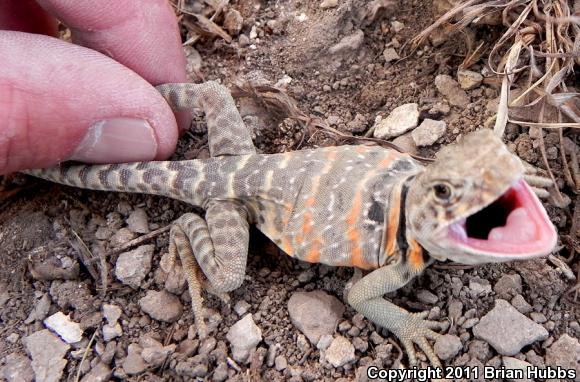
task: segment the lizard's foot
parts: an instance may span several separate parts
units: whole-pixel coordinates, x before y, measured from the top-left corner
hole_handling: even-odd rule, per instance
[[[409,313],[407,317],[406,322],[402,325],[400,330],[392,329],[393,333],[399,338],[404,347],[409,359],[410,366],[417,365],[417,360],[414,345],[415,343],[427,357],[432,365],[440,368],[442,367],[439,359],[435,353],[432,346],[428,340],[436,340],[441,335],[432,329],[440,329],[440,323],[424,319],[429,315],[429,311],[417,313]]]
[[[537,168],[526,162],[522,161],[525,169],[524,175],[524,179],[531,187],[533,191],[539,198],[543,199],[547,199],[550,195],[548,189],[554,185],[552,180],[548,177],[541,174],[539,174],[539,170]]]

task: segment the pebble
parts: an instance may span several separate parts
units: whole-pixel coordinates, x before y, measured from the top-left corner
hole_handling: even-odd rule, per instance
[[[148,219],[147,215],[145,210],[141,208],[138,208],[132,211],[127,219],[127,225],[128,229],[134,233],[146,234],[150,232],[149,228]]]
[[[329,347],[332,342],[333,338],[332,335],[328,334],[325,334],[321,336],[316,346],[318,350],[325,350]]]
[[[146,370],[147,366],[141,356],[142,347],[137,344],[130,344],[128,347],[127,356],[122,363],[123,370],[130,375],[134,375],[139,374]]]
[[[366,352],[369,346],[368,341],[365,340],[360,337],[354,337],[352,341],[354,348],[358,351],[362,353]]]
[[[324,353],[326,361],[328,362],[336,368],[343,366],[355,360],[355,349],[353,345],[343,336],[337,336],[332,342],[328,348]]]
[[[287,368],[288,364],[288,363],[285,357],[281,355],[278,355],[275,359],[275,369],[279,371],[281,371]]]
[[[136,238],[136,233],[135,235],[132,231],[125,227],[123,227],[116,231],[110,239],[110,245],[113,247],[118,247]]]
[[[527,302],[521,294],[518,294],[514,296],[514,297],[511,301],[511,303],[520,313],[525,314],[529,313],[533,311],[533,307]]]
[[[457,73],[457,79],[459,84],[462,89],[466,90],[470,90],[478,87],[482,84],[483,80],[483,76],[479,73],[474,71],[468,70],[459,70]]]
[[[232,36],[237,36],[240,32],[243,26],[243,18],[239,11],[231,8],[224,14],[224,22],[223,24],[226,31]]]
[[[385,62],[389,63],[400,59],[400,55],[398,53],[394,48],[390,47],[388,48],[386,48],[383,52],[383,57],[385,61]]]
[[[243,363],[249,363],[251,353],[262,339],[261,329],[254,323],[251,313],[250,315],[249,313],[233,325],[229,330],[226,337],[231,344],[233,357],[235,361]]]
[[[401,135],[395,138],[392,142],[393,143],[402,149],[406,152],[412,154],[418,154],[418,150],[417,146],[410,133],[409,133]]]
[[[311,292],[297,292],[293,293],[288,302],[288,309],[291,321],[308,339],[311,344],[317,344],[321,336],[325,334],[333,335],[338,322],[345,310],[344,305],[335,297],[321,290],[316,290]]]
[[[158,367],[162,365],[169,356],[175,352],[177,345],[173,344],[168,345],[164,346],[158,341],[146,335],[140,338],[140,344],[143,349],[141,353],[142,359],[150,366],[154,367]]]
[[[154,245],[144,245],[130,251],[122,253],[118,257],[115,268],[115,275],[122,283],[135,289],[139,288],[141,283],[151,269],[151,262],[153,253],[155,248]]]
[[[82,339],[82,335],[83,331],[78,323],[71,320],[69,316],[59,311],[45,319],[44,322],[45,326],[50,329],[54,332],[58,334],[64,341],[70,344],[78,342]]]
[[[234,310],[240,317],[244,315],[248,312],[251,307],[251,305],[249,303],[244,300],[238,300],[234,306]]]
[[[384,139],[395,137],[400,135],[418,126],[419,116],[418,104],[414,103],[407,103],[396,108],[384,119],[378,119],[375,123],[374,137]]]
[[[341,54],[350,52],[358,50],[362,43],[364,39],[364,32],[358,28],[353,34],[343,37],[338,43],[334,45],[329,48],[329,54]]]
[[[149,290],[145,296],[139,300],[139,304],[142,310],[154,319],[159,321],[170,322],[175,322],[182,314],[183,308],[181,303],[176,296],[165,291],[157,291]]]
[[[459,337],[454,335],[446,334],[438,337],[434,345],[434,350],[438,357],[442,360],[447,360],[451,359],[457,355],[462,348],[462,343]]]
[[[310,268],[300,273],[297,277],[298,281],[301,283],[307,283],[311,281],[315,276],[315,274],[312,268]]]
[[[513,357],[503,356],[502,359],[503,366],[507,369],[514,370],[522,370],[523,375],[526,376],[527,374],[527,368],[532,366],[531,364],[525,361]],[[516,379],[506,378],[507,381],[512,382],[522,381],[526,382],[530,382],[533,380],[526,378],[520,379]]]
[[[48,293],[44,293],[40,299],[37,302],[25,321],[26,324],[30,324],[37,320],[40,321],[44,320],[47,316],[51,305],[51,301],[50,297]]]
[[[439,121],[431,119],[425,119],[417,128],[412,131],[411,135],[415,143],[418,147],[431,146],[439,139],[444,135],[447,129],[447,125],[445,121]]]
[[[323,9],[327,9],[336,7],[338,4],[338,0],[323,0],[320,5],[320,8]]]
[[[424,289],[420,289],[416,294],[417,299],[421,302],[427,304],[433,305],[433,304],[437,303],[438,299],[436,295],[429,291]]]
[[[496,283],[493,288],[494,292],[496,292],[499,297],[505,299],[510,298],[522,292],[522,277],[518,274],[506,274],[501,277]]]
[[[391,26],[392,30],[396,33],[400,32],[405,26],[404,23],[400,22],[395,20],[391,22]]]
[[[551,345],[547,350],[545,359],[547,365],[555,366],[559,366],[565,369],[576,369],[576,377],[575,381],[580,381],[580,343],[577,339],[572,337],[567,334],[562,334],[560,338]]]
[[[105,382],[109,381],[112,375],[112,371],[107,364],[103,363],[104,362],[100,362],[92,368],[90,372],[85,375],[81,380],[81,382]]]
[[[469,287],[470,293],[472,297],[477,297],[489,294],[492,290],[491,286],[488,280],[481,279],[477,277],[469,279]]]
[[[122,313],[122,309],[119,306],[111,304],[103,304],[102,308],[104,317],[110,325],[111,324],[115,324],[119,319]]]
[[[545,328],[531,320],[519,312],[506,301],[498,298],[493,309],[481,318],[480,322],[473,328],[474,335],[490,344],[496,351],[502,355],[511,356],[516,354],[525,346],[537,341],[541,341],[548,338],[548,333]]]
[[[60,381],[63,370],[67,363],[67,360],[63,358],[69,349],[70,346],[51,333],[48,329],[43,329],[23,338],[23,342],[29,355],[33,358],[31,364],[35,377],[35,381],[52,382]]]
[[[107,324],[103,325],[102,331],[103,335],[103,339],[106,343],[107,342],[115,338],[120,337],[122,336],[123,332],[121,325],[117,322],[113,324]]]
[[[435,85],[439,92],[448,100],[450,104],[454,106],[465,107],[470,103],[470,99],[466,92],[461,88],[458,82],[448,75],[440,74],[435,79]]]
[[[187,284],[186,277],[182,266],[178,264],[174,264],[172,268],[167,273],[167,277],[165,281],[164,288],[169,292],[174,294],[179,295],[185,291]]]
[[[34,379],[34,372],[31,366],[31,361],[25,356],[21,354],[17,353],[8,354],[4,360],[5,365],[0,369],[0,378],[2,378],[8,382],[32,382]]]
[[[218,365],[215,369],[212,376],[212,381],[215,382],[221,382],[225,381],[228,377],[228,368],[227,363],[223,362],[218,364]]]
[[[537,312],[534,312],[530,313],[530,318],[535,322],[539,324],[545,323],[547,320],[546,316],[542,313]]]

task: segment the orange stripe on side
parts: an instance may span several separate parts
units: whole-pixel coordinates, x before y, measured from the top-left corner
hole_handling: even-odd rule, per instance
[[[390,191],[395,193],[390,201],[389,215],[388,217],[386,233],[386,241],[385,252],[387,256],[391,256],[395,254],[396,248],[396,239],[399,226],[400,211],[401,195],[399,188],[394,188]]]
[[[415,270],[419,270],[423,269],[425,265],[422,254],[423,250],[416,240],[410,239],[408,242],[410,246],[408,254],[408,259],[410,264]]]
[[[294,257],[294,248],[289,238],[285,236],[285,237],[282,238],[282,242],[280,246],[280,247],[285,253],[291,257]]]
[[[320,249],[322,246],[322,240],[319,238],[315,238],[312,243],[312,245],[306,256],[304,260],[311,263],[318,263],[320,260]]]

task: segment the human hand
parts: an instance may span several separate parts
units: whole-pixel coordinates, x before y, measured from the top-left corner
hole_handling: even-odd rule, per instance
[[[0,33],[0,174],[31,168],[47,167],[69,159],[95,163],[110,163],[164,159],[173,152],[178,136],[178,123],[169,106],[152,85],[186,81],[185,60],[176,19],[168,0],[135,0],[129,1],[103,0],[96,2],[85,0],[0,0]],[[55,17],[71,29],[73,44],[46,35],[56,35]],[[178,118],[183,126],[187,118]]]

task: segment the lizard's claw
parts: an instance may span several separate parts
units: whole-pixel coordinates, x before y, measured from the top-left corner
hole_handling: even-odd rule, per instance
[[[534,192],[539,198],[543,199],[547,199],[550,195],[548,189],[554,185],[553,181],[549,177],[539,174],[539,170],[535,167],[528,163],[524,161],[522,161],[525,171],[523,176],[525,181],[529,184]]]
[[[429,312],[422,312],[409,314],[407,321],[400,333],[394,332],[397,335],[404,347],[409,359],[410,366],[417,365],[417,360],[414,345],[415,343],[427,357],[433,366],[441,368],[441,364],[432,347],[428,340],[429,339],[434,341],[441,335],[431,329],[440,329],[440,323],[428,320],[425,319]]]

